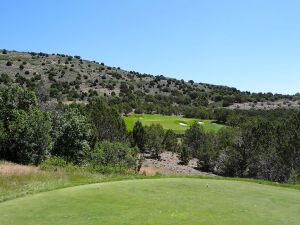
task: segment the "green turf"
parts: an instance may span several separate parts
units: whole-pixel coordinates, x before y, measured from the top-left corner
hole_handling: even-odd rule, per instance
[[[206,132],[213,131],[218,131],[224,125],[217,124],[212,122],[214,121],[210,120],[203,120],[191,118],[186,118],[178,116],[172,116],[160,115],[154,114],[156,115],[146,114],[132,114],[124,118],[124,120],[128,130],[131,131],[136,121],[141,121],[143,125],[160,124],[162,125],[165,130],[170,129],[179,134],[180,134],[184,133],[186,129],[187,129],[195,122],[203,122],[205,123],[201,125]],[[187,126],[180,125],[180,123],[183,123],[187,125]]]
[[[117,174],[113,173],[109,174],[92,173],[87,168],[81,167],[72,167],[69,165],[63,168],[61,167],[55,167],[44,170],[32,167],[27,167],[33,169],[23,173],[22,173],[20,168],[13,173],[7,174],[1,172],[1,166],[6,164],[11,166],[11,170],[18,165],[9,163],[4,161],[0,161],[0,202],[1,202],[20,197],[37,193],[42,192],[69,187],[86,184],[97,183],[120,180],[131,179],[141,179],[146,177],[141,174],[137,174],[130,171],[126,174]],[[1,225],[1,218],[0,220],[0,225]]]
[[[152,225],[188,225],[192,224],[215,225],[280,225],[284,224],[293,225],[299,224],[300,218],[300,191],[291,189],[238,181],[215,180],[184,178],[169,178],[167,179],[151,179],[122,181],[80,186],[52,191],[0,203],[1,225],[36,225],[40,224],[47,225],[67,224],[78,225],[94,225],[98,224],[113,225],[123,224],[134,225]]]

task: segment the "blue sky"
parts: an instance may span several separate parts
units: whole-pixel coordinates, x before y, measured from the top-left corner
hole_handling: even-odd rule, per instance
[[[295,93],[300,91],[300,1],[296,0],[157,0],[97,0],[72,0],[46,0],[42,1],[36,0],[1,0],[1,23],[0,48],[23,51],[34,51],[52,53],[63,53],[73,55],[80,55],[84,58],[105,63],[112,66],[119,66],[124,69],[138,71],[143,73],[160,74],[181,79],[232,86],[244,90],[259,92]]]

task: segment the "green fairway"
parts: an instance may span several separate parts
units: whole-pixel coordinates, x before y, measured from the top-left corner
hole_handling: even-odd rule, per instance
[[[224,125],[217,124],[210,120],[203,120],[191,118],[186,118],[178,116],[170,116],[153,114],[132,114],[124,118],[124,120],[126,124],[128,130],[130,131],[133,129],[135,122],[139,120],[144,125],[158,124],[162,125],[165,130],[170,129],[179,134],[184,133],[184,131],[190,127],[194,122],[199,122],[200,124],[206,132],[213,131],[218,131]]]
[[[67,224],[78,225],[94,225],[98,224],[113,225],[123,224],[134,225],[148,224],[159,225],[188,225],[192,224],[207,225],[258,225],[262,224],[271,225],[280,225],[284,224],[293,225],[299,224],[300,218],[300,191],[287,188],[283,188],[246,182],[184,178],[168,178],[166,179],[153,179],[121,181],[87,185],[52,191],[0,203],[1,225],[50,225]]]

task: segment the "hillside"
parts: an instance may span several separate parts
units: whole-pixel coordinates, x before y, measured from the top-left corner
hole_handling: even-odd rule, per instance
[[[235,88],[220,86],[168,78],[162,75],[156,76],[141,73],[133,71],[125,71],[118,67],[113,67],[93,61],[84,60],[79,56],[71,56],[60,54],[52,54],[28,52],[21,52],[2,50],[0,52],[0,82],[3,83],[15,82],[24,85],[33,90],[35,90],[41,102],[52,102],[60,99],[62,102],[79,101],[86,102],[90,96],[116,96],[121,98],[118,100],[124,102],[123,110],[128,112],[135,110],[138,112],[158,112],[166,114],[177,113],[182,113],[182,107],[223,107],[247,109],[266,109],[279,107],[299,107],[299,95],[294,96],[266,93],[267,94],[259,93],[241,92]]]

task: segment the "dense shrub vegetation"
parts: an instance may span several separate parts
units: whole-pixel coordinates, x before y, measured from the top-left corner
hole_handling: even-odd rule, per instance
[[[81,104],[59,105],[53,109],[43,110],[39,105],[35,93],[17,84],[7,84],[0,86],[0,159],[26,164],[33,164],[38,165],[45,160],[54,159],[80,166],[85,166],[99,172],[115,172],[136,171],[139,167],[139,162],[138,152],[149,153],[152,157],[159,158],[160,153],[166,150],[179,153],[182,164],[187,164],[190,158],[197,158],[199,169],[227,176],[250,177],[282,182],[297,182],[299,178],[300,166],[300,112],[295,110],[253,111],[236,111],[221,109],[215,110],[213,113],[216,120],[227,125],[218,132],[206,133],[197,122],[191,126],[185,133],[180,143],[177,136],[171,129],[165,132],[160,125],[143,126],[138,120],[130,134],[127,130],[119,110],[120,104],[108,101],[101,97],[91,98],[87,105]]]
[[[17,163],[38,165],[43,161],[51,157],[59,157],[68,163],[72,163],[76,165],[91,165],[96,168],[107,167],[111,170],[115,167],[122,168],[122,172],[129,168],[135,169],[138,165],[137,154],[137,150],[131,147],[129,138],[123,121],[117,109],[109,106],[104,99],[98,98],[92,100],[87,106],[83,105],[60,106],[54,110],[44,111],[39,107],[35,94],[24,87],[14,84],[3,86],[0,87],[0,113],[1,117],[0,124],[0,158]],[[117,141],[122,141],[122,143],[116,142]]]
[[[300,171],[300,165],[299,161],[300,157],[300,112],[296,112],[291,114],[287,121],[279,121],[275,122],[271,120],[261,118],[250,123],[242,124],[241,127],[229,128],[223,128],[217,133],[211,133],[205,134],[199,125],[195,124],[187,131],[184,137],[184,142],[188,147],[188,154],[199,159],[199,166],[202,170],[209,171],[222,175],[228,176],[247,177],[259,178],[264,179],[282,182],[286,182],[290,179],[299,179],[298,175]],[[187,153],[183,151],[182,155],[186,155]]]
[[[116,142],[103,141],[96,144],[94,149],[88,153],[88,156],[86,157],[87,165],[92,167],[93,171],[106,172],[123,172],[129,169],[136,170],[138,167],[138,160],[136,156],[138,149],[136,148],[132,148],[125,144],[124,143]]]

